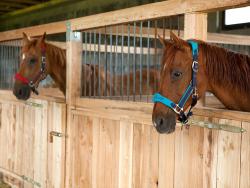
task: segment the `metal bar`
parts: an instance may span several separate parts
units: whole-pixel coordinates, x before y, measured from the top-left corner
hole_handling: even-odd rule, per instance
[[[150,63],[149,59],[150,57],[150,36],[149,38],[150,32],[150,21],[148,21],[148,31],[147,46],[148,50],[147,57],[147,102],[149,102],[149,98],[148,98],[150,94],[149,91],[149,87],[150,73],[149,75]],[[163,36],[165,39],[165,28],[164,31],[164,36]]]
[[[142,49],[143,51],[142,46],[142,29],[143,23],[141,20],[140,25],[140,100],[141,102],[142,90],[142,52],[143,54]]]
[[[169,18],[169,22],[170,28],[169,26],[171,32],[172,30],[172,17]]]
[[[94,74],[93,87],[93,94],[95,98],[96,94],[96,30],[94,30],[94,62],[93,60],[94,64],[93,62],[94,69],[94,73],[92,74]]]
[[[3,46],[1,42],[0,45],[0,88],[2,88],[2,74],[3,76],[2,71],[2,66],[4,61],[3,54]]]
[[[104,35],[105,49],[105,67],[104,65],[105,72],[105,96],[107,96],[107,66],[108,68],[107,64],[108,63],[107,60],[108,62],[107,56],[107,30],[106,32],[107,28],[105,26],[105,35],[104,33],[105,37]]]
[[[118,31],[119,29],[117,25],[116,28],[116,37],[115,52],[115,94],[113,95],[117,96],[117,75],[116,74],[118,70],[118,55],[117,51],[118,41]]]
[[[13,78],[12,80],[11,75],[13,75],[15,60],[14,52],[15,50],[15,41],[12,41],[11,52],[12,61],[11,62],[11,69],[12,70],[8,71],[8,78],[9,82],[8,89],[11,89],[13,84]]]
[[[100,65],[101,57],[101,52],[100,48],[101,42],[101,30],[99,30],[98,46],[98,96],[101,96],[100,89],[101,91],[101,84],[100,73],[101,69]]]
[[[112,59],[113,61],[112,56],[112,52],[113,54],[112,47],[112,41],[113,43],[112,38],[112,34],[113,36],[112,31],[112,25],[110,28],[110,71],[109,76],[110,74],[110,81],[109,79],[110,84],[109,82],[110,86],[110,98],[112,96],[112,92],[113,84],[112,83],[113,77],[112,72],[113,74],[112,67]]]
[[[127,100],[129,101],[130,91],[130,24],[128,24],[128,47],[127,62],[128,67],[127,80],[127,98],[128,96]]]
[[[123,78],[124,72],[123,73],[124,59],[124,54],[123,50],[124,46],[124,27],[122,24],[121,28],[122,26],[122,40],[121,53],[122,57],[120,58],[122,58],[121,65],[121,93],[122,99],[123,101],[123,97],[124,93],[123,94],[124,86]]]
[[[136,72],[136,47],[135,49],[136,43],[136,22],[134,22],[134,32],[133,30],[134,34],[133,32],[134,36],[133,47],[134,47],[133,62],[133,101],[135,101],[136,89],[136,76],[135,78]]]
[[[92,96],[92,76],[90,76],[89,83],[89,97]],[[89,36],[89,46],[91,50],[92,44],[92,32],[90,29]],[[89,59],[90,69],[91,71],[92,63],[92,52],[90,49],[89,54]],[[91,75],[90,71],[88,74]]]
[[[154,62],[154,69],[156,72],[157,68],[156,65],[157,67],[157,25],[158,23],[156,19],[155,21],[155,37],[154,44],[155,50],[154,59],[155,57]],[[156,79],[154,76],[154,91],[156,91]]]
[[[84,71],[84,95],[86,98],[87,94],[87,87],[86,82],[87,84],[86,77],[87,79],[86,74],[86,67],[85,67],[87,64],[87,42],[88,44],[87,39],[87,32],[84,33],[85,37],[85,44],[84,59],[84,64],[85,62],[84,68],[85,66]]]

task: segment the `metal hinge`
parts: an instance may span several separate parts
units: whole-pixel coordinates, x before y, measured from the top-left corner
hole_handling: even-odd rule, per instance
[[[25,181],[30,183],[35,186],[40,187],[41,187],[41,184],[37,182],[31,178],[30,178],[26,176],[22,175],[21,178]]]
[[[29,106],[42,108],[44,106],[42,104],[31,102],[28,101],[23,104],[28,105],[29,105]]]
[[[51,144],[53,142],[53,138],[54,136],[59,137],[63,138],[62,137],[66,138],[67,136],[64,134],[59,132],[53,131],[52,130],[49,134],[51,135],[49,135]]]

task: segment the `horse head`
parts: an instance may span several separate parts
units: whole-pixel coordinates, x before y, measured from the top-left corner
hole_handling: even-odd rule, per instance
[[[193,64],[194,62],[192,52],[192,46],[188,42],[183,40],[179,38],[171,32],[170,40],[159,39],[164,46],[164,51],[162,61],[161,75],[158,93],[162,101],[155,101],[152,117],[153,123],[155,127],[159,133],[169,133],[174,132],[176,124],[176,119],[184,118],[186,117],[180,117],[180,113],[184,112],[191,104],[193,102],[192,99],[191,94],[197,91],[196,95],[198,100],[205,93],[206,89],[206,79],[205,74],[202,63],[199,63],[199,70],[196,76],[197,78],[195,91],[193,91],[191,85],[193,69]],[[197,61],[201,60],[201,52],[197,57]],[[181,100],[183,105],[184,106],[179,106]],[[186,93],[191,93],[188,97],[183,95],[189,95]],[[165,98],[166,100],[165,105],[164,102]]]
[[[46,78],[49,68],[49,64],[46,64],[46,48],[45,39],[46,33],[41,37],[37,39],[30,39],[24,32],[23,35],[23,44],[21,52],[21,59],[20,68],[17,74],[15,75],[15,79],[13,91],[14,95],[19,99],[23,100],[27,100],[30,96],[31,92],[32,91],[37,94],[38,94],[36,89],[41,81]]]

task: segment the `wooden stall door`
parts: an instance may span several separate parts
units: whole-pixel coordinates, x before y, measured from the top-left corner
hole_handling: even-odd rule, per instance
[[[2,176],[2,179],[12,185],[12,187],[22,187],[26,188],[33,187],[40,187],[44,188],[51,187],[57,187],[59,188],[64,187],[64,153],[65,139],[60,139],[56,138],[50,143],[49,134],[52,131],[56,131],[65,133],[65,122],[66,118],[65,104],[63,104],[41,100],[32,100],[35,104],[35,106],[27,105],[23,103],[14,101],[0,101],[0,172]]]

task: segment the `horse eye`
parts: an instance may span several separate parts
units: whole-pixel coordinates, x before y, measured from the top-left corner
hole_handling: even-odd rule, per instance
[[[174,73],[175,77],[179,77],[183,74],[180,72],[176,72]]]
[[[30,59],[30,64],[35,64],[36,60],[37,59],[34,58]]]
[[[182,76],[182,72],[175,70],[172,72],[172,77],[174,80],[178,79]]]

